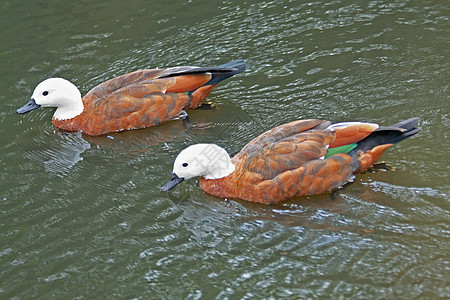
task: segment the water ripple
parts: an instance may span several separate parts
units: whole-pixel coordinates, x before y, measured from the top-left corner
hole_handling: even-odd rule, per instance
[[[446,109],[448,97],[448,56],[445,50],[448,18],[441,2],[377,1],[350,4],[340,0],[300,3],[293,1],[225,1],[219,2],[152,3],[151,9],[145,1],[100,3],[30,3],[25,10],[17,1],[4,6],[2,11],[13,10],[15,26],[0,26],[6,38],[0,51],[0,64],[5,71],[1,110],[0,177],[0,298],[217,298],[448,298],[448,202],[446,130],[450,128]],[[163,195],[159,189],[170,176],[173,160],[182,148],[197,142],[216,142],[234,155],[250,140],[269,128],[302,117],[318,117],[336,121],[361,119],[385,124],[415,115],[422,117],[422,134],[387,151],[384,156],[397,170],[373,170],[357,176],[355,183],[337,193],[293,199],[272,207],[209,196],[201,191],[196,180],[188,180],[171,192]],[[51,126],[51,109],[40,109],[19,117],[14,111],[26,102],[35,84],[48,76],[62,76],[74,82],[84,93],[97,84],[121,74],[142,68],[184,65],[216,65],[236,58],[246,58],[248,70],[217,86],[207,99],[215,104],[215,109],[190,111],[191,121],[214,124],[204,130],[186,130],[178,120],[157,127],[94,137],[60,132]]]

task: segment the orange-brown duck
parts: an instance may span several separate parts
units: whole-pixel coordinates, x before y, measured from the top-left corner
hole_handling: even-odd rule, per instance
[[[419,132],[420,128],[416,128],[419,118],[412,118],[387,127],[382,127],[372,123],[350,122],[332,124],[328,121],[314,119],[308,120],[299,120],[276,127],[255,138],[231,159],[225,149],[213,144],[195,144],[180,152],[175,161],[171,180],[165,184],[161,191],[167,191],[185,179],[200,176],[200,187],[209,194],[223,198],[239,198],[247,201],[273,204],[293,197],[318,194],[338,188],[353,180],[354,174],[362,172],[372,166],[387,148]]]
[[[244,70],[246,65],[243,60],[229,62],[217,67],[198,67],[186,66],[163,69],[152,69],[136,71],[113,78],[95,87],[83,97],[76,86],[67,80],[60,78],[50,78],[37,85],[29,102],[18,110],[17,113],[25,113],[40,107],[57,107],[52,120],[54,126],[63,130],[72,131],[80,131],[89,135],[98,135],[130,129],[143,128],[156,125],[178,117],[188,110],[198,107],[215,86],[221,81]]]

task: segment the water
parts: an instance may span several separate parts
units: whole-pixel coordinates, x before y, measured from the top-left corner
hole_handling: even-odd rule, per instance
[[[449,278],[449,141],[449,118],[448,5],[443,1],[239,1],[143,1],[65,2],[50,0],[45,3],[5,0],[0,5],[0,122],[0,161],[0,299],[59,298],[186,298],[190,299],[265,298],[450,298]],[[389,149],[381,160],[389,162],[358,176],[355,182],[332,198],[329,194],[293,199],[272,207],[232,200],[225,201],[202,193],[196,180],[185,182],[170,193],[160,193],[160,187],[168,180],[176,153],[192,143],[213,141],[235,154],[252,138],[274,126],[300,118],[322,118],[334,121],[361,120],[389,124],[414,116],[421,116],[421,133]],[[76,84],[83,94],[98,83],[124,73],[142,68],[184,65],[216,65],[240,58],[246,59],[249,69],[219,85],[207,99],[215,104],[215,109],[190,111],[192,122],[213,122],[215,126],[202,130],[186,130],[178,120],[153,128],[95,137],[61,132],[51,126],[52,109],[40,109],[21,116],[14,111],[27,102],[36,84],[51,76],[63,76]]]

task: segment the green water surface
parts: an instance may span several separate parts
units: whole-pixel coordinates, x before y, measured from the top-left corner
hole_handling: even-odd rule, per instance
[[[0,7],[0,299],[300,299],[427,299],[450,298],[449,225],[449,78],[449,9],[447,1],[434,0],[316,1],[165,1],[53,1],[1,0]],[[202,193],[196,180],[187,181],[168,194],[160,192],[161,186],[169,179],[174,159],[180,150],[197,142],[215,142],[234,155],[252,138],[275,126],[301,118],[321,118],[333,121],[367,121],[387,125],[415,116],[421,117],[421,133],[389,149],[381,159],[387,163],[357,176],[354,183],[338,193],[292,199],[276,206],[267,206],[230,199],[226,201]],[[54,109],[42,108],[21,116],[14,111],[28,101],[36,84],[49,77],[63,77],[75,83],[83,94],[98,83],[137,69],[186,65],[213,66],[237,59],[246,59],[248,70],[223,82],[207,98],[216,105],[213,110],[196,110],[189,113],[193,122],[212,122],[214,126],[201,130],[186,130],[178,120],[157,127],[95,137],[58,131],[50,124]]]

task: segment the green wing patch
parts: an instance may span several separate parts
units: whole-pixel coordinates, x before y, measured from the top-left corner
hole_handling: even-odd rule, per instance
[[[357,147],[357,143],[352,143],[354,144],[350,144],[342,146],[329,149],[328,148],[328,152],[325,157],[326,158],[339,153],[349,153],[349,152]]]

